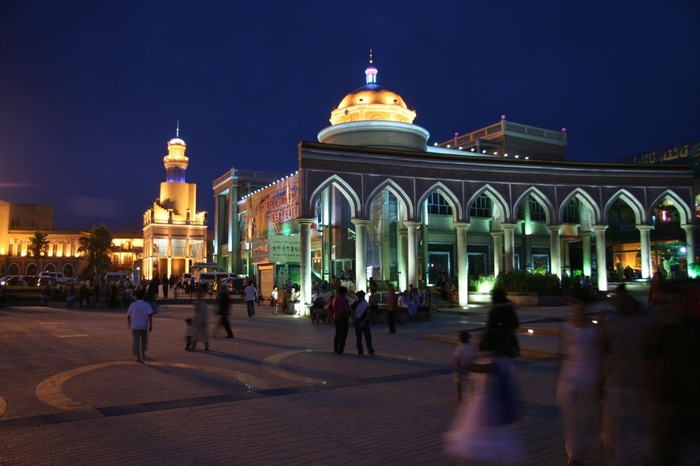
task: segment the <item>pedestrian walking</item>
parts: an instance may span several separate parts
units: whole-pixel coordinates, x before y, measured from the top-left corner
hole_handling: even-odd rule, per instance
[[[461,402],[463,398],[463,387],[469,388],[470,400],[474,397],[474,386],[473,382],[469,377],[468,367],[472,363],[479,357],[480,353],[479,349],[471,342],[471,336],[470,332],[466,330],[459,331],[460,344],[457,345],[453,354],[453,358],[454,372],[453,376],[456,388],[456,402]]]
[[[625,283],[616,288],[615,300],[619,312],[610,315],[601,323],[600,336],[603,355],[603,370],[597,386],[597,397],[604,399],[603,416],[603,443],[610,462],[615,466],[630,464],[626,439],[629,419],[641,416],[650,430],[649,439],[659,438],[654,431],[661,424],[650,422],[654,413],[653,408],[650,404],[650,377],[652,373],[649,357],[651,353],[653,329],[660,324],[661,318],[657,308],[645,306],[627,293]]]
[[[395,317],[398,311],[398,306],[397,299],[393,285],[387,282],[387,298],[386,302],[387,306],[387,314],[389,330],[389,333],[396,333],[395,324]]]
[[[185,345],[185,350],[189,350],[192,343],[193,329],[193,319],[191,318],[186,318],[185,321],[186,324],[185,329],[185,334],[184,332],[186,347]]]
[[[363,334],[369,355],[374,355],[375,352],[372,343],[372,339],[370,325],[370,316],[371,312],[369,303],[365,299],[365,292],[361,290],[356,293],[357,300],[353,303],[352,307],[354,318],[354,323],[356,339],[356,346],[359,357],[364,354],[362,340]]]
[[[167,274],[163,274],[162,280],[161,281],[163,293],[163,298],[166,299],[168,298],[169,286],[169,280],[167,276]]]
[[[230,325],[230,297],[226,286],[220,286],[217,295],[217,300],[219,320],[213,334],[214,338],[218,332],[219,328],[223,327],[226,332],[226,338],[235,338]]]
[[[479,347],[483,351],[491,351],[495,349],[494,344],[507,345],[508,349],[508,355],[513,358],[520,355],[520,351],[518,339],[516,331],[519,326],[519,321],[513,305],[507,298],[504,289],[497,288],[492,291],[492,299],[493,305],[488,315],[485,333]]]
[[[272,291],[271,294],[271,305],[273,308],[273,315],[277,315],[279,307],[279,294],[277,286],[275,286]]]
[[[468,370],[474,374],[475,390],[472,404],[461,404],[452,427],[445,437],[445,450],[447,454],[468,460],[475,460],[492,464],[515,464],[522,453],[521,443],[512,425],[517,419],[515,388],[513,369],[513,362],[510,356],[510,347],[505,333],[494,333],[491,340],[492,350],[467,366]]]
[[[127,318],[128,324],[132,332],[132,350],[137,362],[141,362],[146,356],[146,352],[148,348],[148,333],[152,332],[152,317],[153,311],[150,305],[143,300],[144,296],[144,291],[139,289],[136,293],[137,300],[130,305],[127,312]]]
[[[335,323],[334,350],[335,353],[341,355],[343,354],[348,331],[350,306],[346,297],[348,290],[346,287],[342,286],[338,288],[338,293],[331,303],[332,310],[331,310]]]
[[[583,438],[595,419],[593,414],[597,412],[597,403],[594,399],[595,387],[600,375],[600,363],[601,359],[598,328],[586,314],[590,294],[580,287],[573,290],[569,303],[573,311],[573,317],[565,323],[561,338],[564,356],[559,375],[556,394],[563,421],[565,446],[568,458],[567,466],[583,466]]]
[[[255,314],[255,304],[257,291],[252,280],[250,280],[248,284],[244,289],[243,293],[246,303],[248,316],[251,317]]]
[[[204,291],[198,290],[196,295],[195,310],[194,308],[195,313],[193,321],[193,330],[192,343],[189,350],[193,352],[196,348],[198,342],[204,342],[204,351],[209,351],[208,313],[206,304],[204,300]]]

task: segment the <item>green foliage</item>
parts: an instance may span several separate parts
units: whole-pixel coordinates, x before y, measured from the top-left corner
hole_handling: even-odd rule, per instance
[[[475,277],[473,276],[469,277],[469,291],[476,292],[490,292],[494,287],[496,283],[496,278],[492,275],[479,275]]]
[[[571,276],[573,277],[571,278],[581,277],[583,280],[584,274],[583,276],[583,271],[580,269],[574,269]]]
[[[109,270],[111,263],[110,253],[113,249],[112,242],[112,235],[108,228],[103,224],[98,227],[94,225],[88,234],[90,235],[79,238],[80,248],[77,250],[84,253],[89,265],[86,270],[87,274],[96,273],[101,275]]]
[[[696,278],[700,277],[700,264],[695,263],[688,265],[688,276],[691,278]]]
[[[47,234],[38,231],[30,238],[30,242],[28,246],[28,255],[35,259],[40,259],[41,255],[46,255],[48,246],[49,245],[48,234]]]
[[[507,292],[553,292],[561,290],[561,284],[559,279],[556,275],[535,273],[529,273],[525,271],[514,271],[512,272],[499,274],[495,286],[503,289]]]

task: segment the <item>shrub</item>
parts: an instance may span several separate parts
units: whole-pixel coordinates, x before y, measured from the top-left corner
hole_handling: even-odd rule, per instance
[[[499,274],[496,282],[495,287],[504,289],[507,292],[553,292],[561,290],[561,284],[559,279],[556,275],[536,273],[530,273],[523,271],[514,271],[512,272]]]

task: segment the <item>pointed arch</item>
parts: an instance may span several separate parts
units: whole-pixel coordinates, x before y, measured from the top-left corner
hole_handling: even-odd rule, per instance
[[[320,196],[321,192],[327,188],[334,187],[345,197],[350,206],[352,218],[357,217],[357,213],[361,211],[361,203],[358,195],[347,182],[337,175],[332,175],[316,188],[308,199],[309,204],[307,207],[308,211],[313,212],[314,210],[314,203],[317,196]]]
[[[486,195],[492,202],[495,205],[504,213],[504,220],[511,219],[511,212],[508,204],[500,193],[490,185],[486,184],[472,195],[467,202],[465,209],[465,214],[469,213],[472,205],[480,195]]]
[[[462,207],[456,195],[441,182],[437,182],[423,193],[417,204],[421,208],[432,192],[436,191],[440,193],[450,205],[452,208],[452,213],[453,221],[456,222],[463,217],[463,212]]]
[[[685,201],[682,200],[680,196],[668,188],[654,200],[649,206],[649,210],[647,211],[647,215],[651,216],[655,207],[660,204],[663,200],[667,200],[671,202],[678,212],[680,216],[680,220],[681,226],[692,222],[693,217],[692,210]]]
[[[611,197],[607,202],[604,209],[604,223],[608,225],[609,221],[608,214],[611,207],[618,199],[623,201],[633,210],[635,217],[635,221],[637,225],[646,224],[647,222],[647,215],[640,201],[626,189],[621,189]]]
[[[414,207],[405,191],[394,181],[391,179],[387,179],[379,184],[369,195],[366,200],[365,209],[366,213],[370,211],[369,207],[370,207],[375,197],[379,195],[380,192],[386,189],[394,195],[403,208],[403,211],[407,217],[402,220],[414,219]]]
[[[555,211],[554,207],[546,196],[537,187],[530,187],[520,195],[520,196],[516,201],[513,207],[513,212],[517,213],[521,204],[530,196],[531,196],[544,208],[545,212],[546,223],[551,225],[552,219],[557,218],[553,215]]]
[[[581,203],[587,207],[594,217],[594,223],[599,223],[602,221],[600,208],[589,193],[581,188],[576,188],[568,195],[560,205],[558,211],[558,222],[559,224],[563,223],[564,209],[573,198],[578,199]]]

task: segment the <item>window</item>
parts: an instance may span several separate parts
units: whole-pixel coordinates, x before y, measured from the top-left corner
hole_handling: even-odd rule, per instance
[[[491,207],[491,199],[483,193],[475,201],[470,210],[470,217],[485,218],[492,218]]]
[[[546,218],[545,210],[543,208],[536,200],[531,198],[529,202],[530,202],[530,212],[532,221],[536,221],[545,222]]]
[[[579,205],[576,199],[571,199],[571,201],[565,206],[563,214],[563,222],[570,224],[578,224],[580,220],[579,211]]]
[[[428,214],[447,215],[452,215],[452,209],[443,196],[438,192],[436,191],[431,193],[426,202],[428,203]]]

